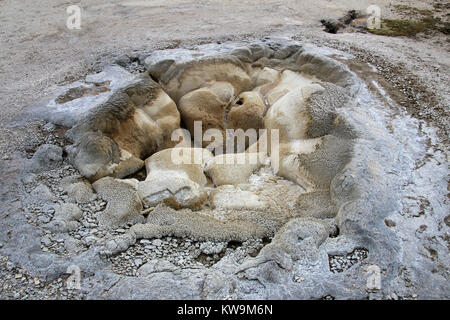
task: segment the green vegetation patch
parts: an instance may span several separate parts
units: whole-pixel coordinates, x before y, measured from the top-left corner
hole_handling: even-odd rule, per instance
[[[440,18],[428,17],[424,17],[418,21],[408,20],[394,20],[386,19],[382,20],[381,27],[380,29],[373,29],[368,31],[374,34],[388,36],[414,36],[420,33],[430,34],[434,31],[438,31],[448,35],[450,31],[450,23],[446,22],[442,22]]]

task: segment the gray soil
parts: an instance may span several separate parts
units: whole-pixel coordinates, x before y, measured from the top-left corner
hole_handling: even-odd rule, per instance
[[[30,1],[1,0],[0,6],[0,95],[2,110],[0,117],[0,169],[2,180],[0,189],[0,299],[60,299],[129,297],[134,298],[321,298],[429,299],[450,298],[449,241],[448,131],[450,46],[448,36],[438,33],[411,38],[378,36],[363,32],[325,33],[319,21],[324,18],[339,18],[352,9],[364,11],[370,4],[378,4],[384,18],[398,18],[402,15],[386,0],[345,0],[337,2],[318,0],[313,2],[288,0],[240,1],[231,0],[211,1],[174,0],[164,1],[89,1],[66,2],[54,0]],[[269,239],[238,243],[210,243],[167,237],[151,240],[141,240],[128,250],[110,258],[80,256],[79,261],[83,274],[94,274],[94,269],[108,265],[112,273],[101,272],[88,279],[81,290],[66,289],[67,266],[57,258],[78,245],[89,247],[89,236],[100,238],[105,235],[96,226],[95,213],[103,211],[105,204],[102,199],[95,199],[83,208],[83,227],[70,235],[84,243],[66,244],[66,238],[43,231],[30,233],[26,225],[37,225],[52,216],[51,208],[23,202],[20,193],[24,191],[20,177],[24,164],[43,143],[66,146],[63,128],[45,130],[45,122],[28,119],[27,108],[53,96],[59,86],[71,83],[114,63],[122,64],[134,72],[142,71],[144,59],[155,49],[190,48],[201,44],[234,41],[248,42],[264,39],[292,39],[328,50],[337,50],[335,58],[345,64],[365,82],[369,91],[391,109],[376,110],[390,121],[386,125],[399,144],[412,167],[397,169],[400,174],[408,172],[408,176],[397,177],[402,185],[397,189],[398,207],[384,222],[396,235],[401,243],[395,268],[397,273],[387,287],[378,292],[366,292],[365,281],[355,280],[356,290],[339,292],[340,284],[317,297],[299,292],[298,296],[278,294],[252,296],[251,289],[260,290],[260,286],[278,286],[248,272],[245,276],[250,279],[249,292],[233,295],[233,289],[218,290],[224,279],[215,278],[206,271],[196,271],[219,263],[218,268],[227,269],[225,256],[231,261],[247,256],[256,257]],[[345,253],[339,252],[328,257],[330,272],[337,277],[336,283],[343,283],[345,271],[367,259],[366,249],[354,248]],[[73,168],[64,159],[63,163],[25,187],[25,192],[31,192],[41,182],[54,185],[53,193],[61,199],[68,196],[58,185],[64,177],[74,175]],[[65,7],[75,3],[82,7],[81,30],[67,30]],[[40,262],[26,260],[20,249],[29,250],[32,241],[34,250],[43,250]],[[434,9],[433,4],[441,1],[420,1],[406,0],[398,3],[422,9]],[[62,101],[103,91],[95,88],[91,91],[75,90],[68,96],[59,97]],[[192,289],[192,296],[181,291],[178,296],[171,296],[170,284]],[[306,287],[310,284],[308,275],[298,273],[292,281]],[[133,292],[133,286],[161,287],[156,291],[139,293]],[[114,230],[113,237],[125,233],[130,226]],[[151,275],[140,282],[136,278],[139,273]],[[39,271],[50,265],[54,268],[45,275]],[[390,265],[382,267],[383,271],[389,273]],[[191,278],[183,278],[184,268]],[[123,281],[122,276],[131,277],[128,282]],[[152,274],[164,275],[153,280]],[[394,172],[388,179],[397,179]]]

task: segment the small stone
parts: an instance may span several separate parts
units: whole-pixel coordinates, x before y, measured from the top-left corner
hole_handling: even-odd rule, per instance
[[[12,271],[14,268],[14,264],[11,262],[9,260],[6,264],[6,268],[8,271]]]
[[[47,208],[49,209],[44,209],[44,212],[49,215],[50,215],[55,213],[55,209],[53,208]]]
[[[85,228],[89,228],[90,227],[90,223],[86,221],[83,221],[82,224]]]
[[[81,204],[85,204],[93,200],[94,198],[94,194],[92,188],[90,184],[85,182],[75,182],[65,187],[65,192],[69,197],[71,201]]]
[[[134,260],[134,263],[136,267],[140,267],[143,263],[143,260],[139,258],[138,258]]]
[[[391,227],[395,227],[396,225],[396,224],[393,220],[387,219],[385,219],[385,222],[386,226]]]
[[[41,238],[41,243],[46,246],[50,246],[52,242],[51,238],[49,237],[51,236],[46,235],[42,237]]]
[[[62,237],[60,236],[54,239],[54,241],[56,241],[58,243],[62,243],[66,240]]]
[[[56,127],[55,126],[54,124],[49,122],[50,123],[48,123],[42,127],[43,129],[44,130],[48,132],[54,131]]]
[[[84,238],[83,242],[88,246],[90,246],[94,244],[98,241],[98,238],[94,236],[86,236],[88,237]]]
[[[49,223],[51,220],[51,218],[45,215],[40,215],[38,218],[39,221],[43,223]]]

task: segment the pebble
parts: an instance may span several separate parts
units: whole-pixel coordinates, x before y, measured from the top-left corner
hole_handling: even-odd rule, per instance
[[[136,267],[140,267],[143,263],[143,260],[139,258],[134,260],[134,265],[135,263]]]
[[[66,240],[64,238],[60,237],[61,238],[56,238],[55,241],[59,243],[62,243]]]
[[[41,243],[46,246],[50,246],[52,242],[52,241],[49,235],[44,235],[46,236],[41,237]]]

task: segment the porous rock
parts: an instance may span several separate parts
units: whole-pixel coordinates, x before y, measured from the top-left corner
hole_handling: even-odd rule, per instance
[[[207,194],[201,185],[188,178],[182,176],[178,176],[167,173],[139,183],[137,188],[139,196],[145,208],[153,207],[162,202],[163,202],[175,208],[191,208],[193,209],[200,208],[207,198]]]
[[[257,238],[264,237],[267,233],[266,229],[254,223],[246,221],[223,221],[200,212],[194,212],[188,209],[176,210],[163,205],[158,205],[147,218],[146,224],[136,224],[130,228],[130,232],[134,234],[137,239],[145,239],[160,238],[166,236],[186,237],[187,238],[200,241],[244,241],[250,238]]]
[[[69,232],[75,230],[79,228],[80,224],[78,221],[72,220],[53,219],[52,221],[46,224],[45,223],[45,227],[53,232],[58,233],[64,233]]]
[[[321,138],[316,139],[296,140],[286,143],[279,144],[279,153],[271,153],[271,164],[277,175],[284,177],[298,184],[307,191],[314,190],[317,186],[314,181],[312,175],[304,168],[304,164],[297,159],[299,159],[299,155],[313,153],[322,142]]]
[[[94,189],[99,195],[101,197],[108,202],[105,210],[97,214],[97,217],[100,225],[108,227],[120,226],[126,223],[136,223],[144,220],[141,212],[143,208],[137,190],[137,180],[131,179],[121,180],[110,177],[105,177],[98,180],[92,185]]]
[[[69,184],[64,188],[67,193],[69,197],[69,200],[76,203],[84,204],[90,202],[94,197],[94,193],[91,184],[88,182],[83,181],[79,181],[74,183]]]
[[[327,219],[335,217],[337,213],[338,209],[331,199],[330,190],[322,190],[301,194],[297,200],[296,205],[298,209],[302,216],[311,217],[322,219]]]
[[[79,220],[82,216],[83,212],[82,211],[76,204],[70,203],[63,203],[56,207],[54,219],[55,218],[56,219],[67,221],[75,221]]]
[[[207,194],[203,187],[207,184],[207,179],[203,172],[203,169],[207,161],[212,158],[212,154],[208,150],[200,148],[173,148],[161,151],[153,155],[146,160],[147,176],[145,181],[139,182],[138,187],[139,195],[145,207],[151,207],[163,202],[179,208],[187,207],[192,208],[199,208],[206,201]]]
[[[54,196],[52,192],[46,185],[41,183],[30,192],[30,194],[32,202],[39,203],[51,202],[54,198]]]

